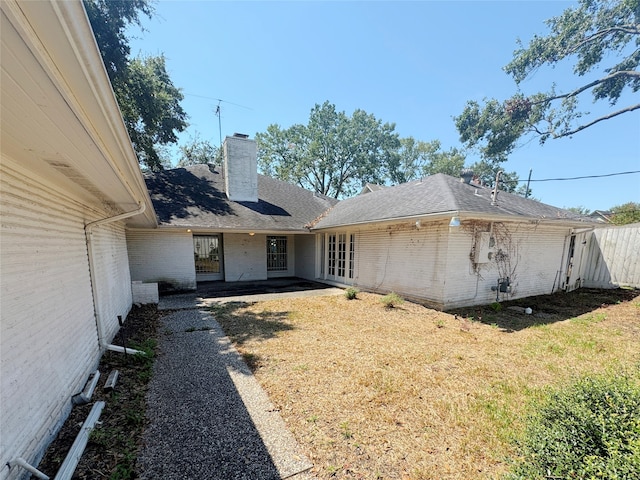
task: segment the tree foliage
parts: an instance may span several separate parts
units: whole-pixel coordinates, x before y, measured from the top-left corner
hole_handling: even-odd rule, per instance
[[[629,202],[624,204],[612,207],[611,210],[612,213],[611,222],[616,225],[624,225],[629,224],[636,223],[640,222],[640,203],[634,202]]]
[[[587,377],[561,389],[549,391],[537,404],[533,413],[529,416],[526,428],[520,443],[521,456],[514,464],[511,473],[506,478],[515,480],[574,479],[629,479],[640,478],[640,378],[636,375],[607,375]]]
[[[220,165],[222,161],[221,149],[213,145],[208,141],[200,138],[198,132],[186,143],[180,146],[180,157],[177,166],[182,167],[199,164],[215,164]]]
[[[258,145],[258,163],[262,173],[333,197],[345,197],[355,194],[365,183],[388,184],[398,184],[439,173],[458,177],[465,167],[466,156],[464,151],[456,148],[444,150],[439,140],[426,142],[417,140],[412,137],[399,138],[393,124],[384,123],[362,110],[356,110],[351,117],[343,112],[337,112],[335,106],[326,101],[323,105],[317,105],[311,110],[308,125],[297,124],[285,129],[275,124],[270,125],[266,132],[255,134]],[[498,171],[502,172],[500,188],[506,191],[524,194],[524,187],[518,188],[518,178],[515,172],[504,172],[500,160],[482,160],[470,166],[482,185],[493,187]]]
[[[336,110],[335,106],[327,101],[321,105],[316,104],[311,111],[307,125],[296,124],[286,129],[274,124],[270,125],[265,133],[257,133],[259,168],[266,174],[336,198],[352,195],[365,183],[384,183],[391,164],[397,161],[397,153],[400,141],[393,124],[384,123],[362,110],[356,110],[351,116]]]
[[[447,151],[443,151],[439,139],[428,142],[418,141],[410,137],[400,139],[400,147],[398,151],[398,159],[390,165],[389,174],[389,180],[393,183],[403,183],[415,179],[439,173],[443,173],[457,177],[464,168],[466,158],[465,154],[456,148],[452,148]]]
[[[84,4],[108,75],[134,148],[141,163],[152,170],[162,170],[162,162],[156,149],[156,145],[165,145],[177,142],[177,132],[183,131],[187,125],[187,116],[180,104],[184,95],[174,86],[166,70],[164,56],[131,58],[126,29],[130,25],[141,25],[141,15],[152,17],[154,10],[150,0],[84,0]]]
[[[520,41],[512,61],[503,69],[514,79],[518,86],[543,66],[552,67],[566,60],[573,60],[573,71],[577,78],[589,76],[569,91],[557,92],[554,85],[548,91],[529,95],[519,92],[507,100],[485,99],[483,103],[468,101],[461,115],[454,119],[462,141],[468,147],[478,147],[484,158],[502,161],[515,148],[522,137],[536,136],[542,144],[550,138],[568,137],[600,122],[640,108],[640,102],[620,106],[616,104],[625,91],[637,92],[640,88],[640,0],[580,0],[579,6],[565,10],[560,16],[552,18],[546,22],[550,32],[544,36],[534,36],[526,48]],[[601,116],[592,116],[580,110],[580,100],[590,93],[594,101],[607,101],[611,109]]]
[[[589,215],[591,212],[588,208],[582,205],[578,205],[580,206],[573,207],[569,207],[565,208],[567,210],[580,215]]]

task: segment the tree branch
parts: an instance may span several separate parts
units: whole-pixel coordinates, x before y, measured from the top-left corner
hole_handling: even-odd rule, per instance
[[[639,25],[635,24],[626,25],[616,26],[600,30],[591,35],[590,35],[579,42],[574,46],[567,51],[568,54],[572,54],[584,46],[592,41],[604,36],[606,36],[612,33],[623,33],[633,35],[640,35],[640,30]]]
[[[573,130],[565,132],[558,134],[553,133],[553,138],[559,138],[563,137],[570,136],[585,129],[590,127],[595,124],[600,122],[617,116],[621,114],[630,112],[635,110],[640,109],[640,104],[636,104],[598,118],[586,124],[582,125],[578,127]]]
[[[591,82],[571,92],[546,98],[538,101],[530,102],[533,104],[541,104],[550,102],[561,99],[574,97],[587,90],[601,84],[618,77],[636,77],[640,78],[640,71],[623,71],[614,72],[600,79]]]

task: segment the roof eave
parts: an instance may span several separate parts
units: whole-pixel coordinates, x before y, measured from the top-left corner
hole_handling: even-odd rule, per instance
[[[512,215],[498,214],[491,214],[454,210],[429,214],[422,214],[381,219],[370,221],[355,222],[343,224],[335,224],[326,226],[312,227],[311,230],[316,231],[354,227],[360,227],[364,225],[383,225],[421,220],[434,221],[449,219],[454,216],[459,217],[461,222],[470,220],[512,222],[543,223],[549,225],[555,224],[574,228],[599,226],[594,222],[581,221],[574,219]]]
[[[130,140],[105,69],[87,16],[81,1],[56,2],[19,2],[15,0],[2,0],[2,11],[22,40],[42,70],[35,73],[48,83],[66,103],[64,114],[83,127],[80,135],[78,129],[59,121],[58,126],[74,143],[80,154],[64,155],[69,149],[60,135],[50,151],[40,152],[38,156],[32,154],[28,125],[39,125],[38,121],[48,122],[47,113],[43,110],[38,118],[31,118],[16,141],[21,143],[14,151],[23,167],[73,187],[76,191],[91,195],[99,202],[107,201],[122,211],[130,211],[143,203],[146,212],[129,220],[141,225],[157,226],[156,216]]]

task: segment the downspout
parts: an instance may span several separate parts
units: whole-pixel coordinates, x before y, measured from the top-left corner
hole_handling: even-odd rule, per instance
[[[99,297],[96,284],[95,271],[95,264],[93,244],[93,228],[109,223],[120,221],[145,212],[146,208],[145,203],[140,202],[138,208],[133,211],[123,213],[115,216],[102,219],[91,222],[84,226],[87,245],[88,256],[92,294],[94,306],[94,314],[96,325],[99,344],[100,349],[106,348],[118,351],[119,347],[108,344],[105,338],[104,326],[99,311]],[[127,353],[142,353],[136,350],[127,349]]]

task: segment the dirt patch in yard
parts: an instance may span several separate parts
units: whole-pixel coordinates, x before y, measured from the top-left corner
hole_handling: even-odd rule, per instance
[[[640,291],[635,289],[615,289],[611,290],[583,288],[569,293],[559,292],[549,295],[542,295],[488,305],[458,309],[448,312],[489,324],[495,324],[506,330],[518,330],[531,327],[533,325],[549,324],[583,315],[587,315],[599,309],[603,309],[631,301],[638,295]],[[531,315],[523,313],[526,308],[531,308]],[[611,310],[611,314],[615,314],[615,310]]]
[[[637,368],[640,361],[640,292],[631,290],[583,290],[504,304],[445,313],[407,302],[393,308],[384,308],[378,295],[361,293],[355,301],[341,296],[280,300],[250,304],[230,304],[212,306],[213,313],[241,352],[311,460],[318,478],[371,479],[481,479],[498,477],[507,470],[509,456],[515,455],[513,441],[521,431],[528,403],[549,386],[560,385],[584,374]],[[508,307],[531,307],[532,315]]]
[[[147,385],[152,375],[153,354],[159,315],[155,305],[151,306],[133,307],[114,342],[119,345],[123,345],[125,340],[128,347],[142,349],[151,355],[146,358],[107,351],[103,356],[99,366],[101,376],[90,404],[75,406],[56,438],[49,447],[37,469],[53,478],[63,462],[81,427],[95,402],[103,400],[106,404],[100,418],[100,422],[91,434],[90,439],[73,477],[77,480],[111,479],[118,480],[137,478],[136,461],[145,425],[145,412]],[[115,369],[119,370],[119,377],[115,389],[110,392],[103,391],[103,386],[110,372]]]

